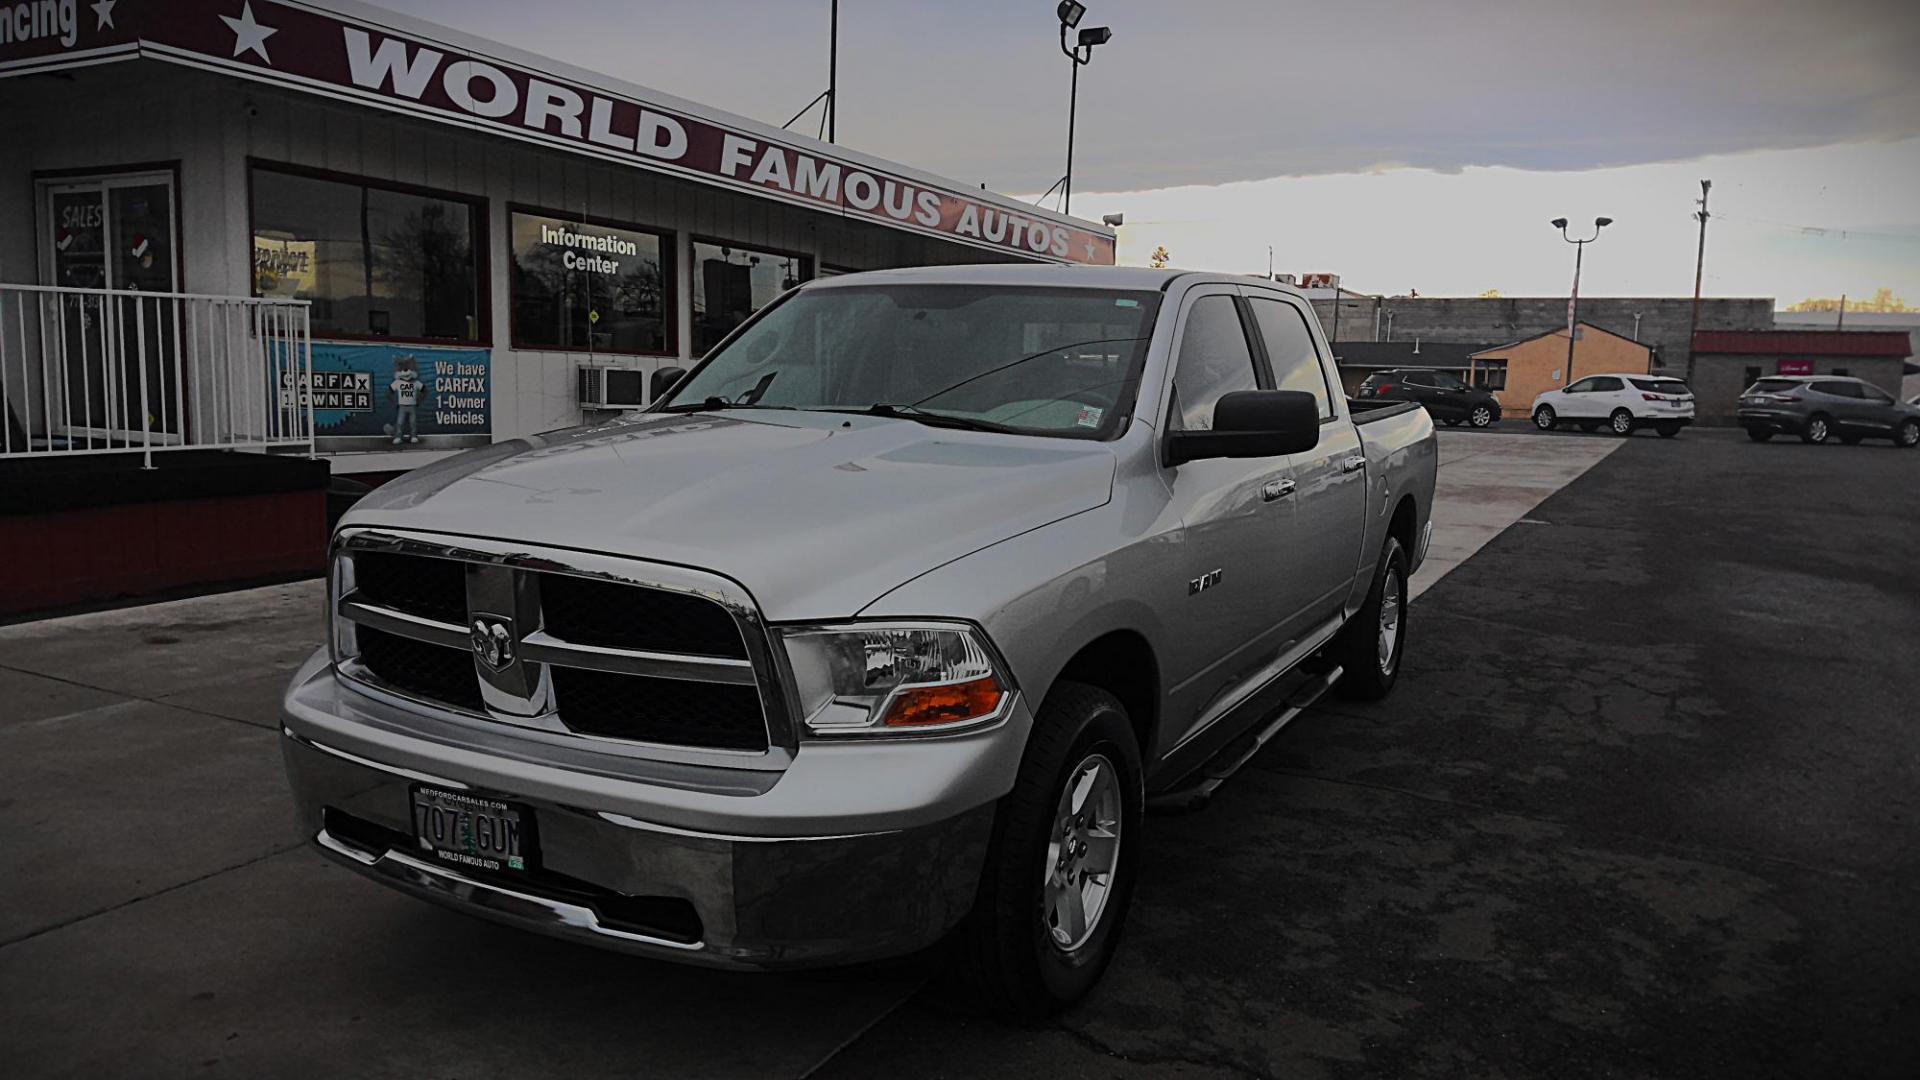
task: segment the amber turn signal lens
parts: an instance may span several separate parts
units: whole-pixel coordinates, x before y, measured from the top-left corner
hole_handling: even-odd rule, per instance
[[[883,722],[887,727],[907,727],[945,724],[975,719],[990,715],[998,708],[1003,691],[996,679],[989,676],[950,685],[906,689],[899,693],[890,706]]]

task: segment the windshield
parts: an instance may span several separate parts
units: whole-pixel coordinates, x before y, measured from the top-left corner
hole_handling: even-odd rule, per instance
[[[1081,438],[1107,438],[1131,412],[1159,293],[1040,286],[874,285],[803,289],[764,314],[697,368],[661,407],[671,409],[713,404],[837,411],[869,411],[878,405],[929,417],[950,416],[1033,434]]]

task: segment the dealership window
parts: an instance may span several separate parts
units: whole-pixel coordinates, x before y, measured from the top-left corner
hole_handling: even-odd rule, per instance
[[[792,254],[743,247],[722,242],[694,241],[692,245],[692,266],[693,354],[702,355],[751,315],[811,276],[810,259]]]
[[[429,341],[472,342],[483,340],[482,240],[484,225],[481,202],[347,179],[255,167],[251,174],[255,295],[310,300],[314,336]]]
[[[1474,383],[1480,389],[1492,392],[1505,391],[1507,383],[1508,365],[1506,359],[1478,361],[1474,369]]]
[[[512,342],[517,347],[664,355],[675,345],[668,320],[674,294],[665,256],[671,242],[661,234],[630,227],[615,226],[580,217],[516,210],[510,213]]]

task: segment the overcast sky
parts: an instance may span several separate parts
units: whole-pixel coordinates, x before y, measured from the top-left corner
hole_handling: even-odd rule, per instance
[[[1136,262],[1164,242],[1182,266],[1262,271],[1271,242],[1278,270],[1332,270],[1367,292],[1563,292],[1569,252],[1536,217],[1612,215],[1621,221],[1593,250],[1588,281],[1595,292],[1673,294],[1691,291],[1692,205],[1700,175],[1714,178],[1709,291],[1794,298],[1892,286],[1920,304],[1920,4],[1912,0],[1613,2],[1386,0],[1315,4],[1246,0],[1091,0],[1085,25],[1112,24],[1116,35],[1082,71],[1074,205],[1080,217],[1123,209],[1122,261]],[[1049,0],[842,0],[839,141],[868,152],[1005,192],[1040,192],[1063,171],[1068,71]],[[828,0],[731,0],[725,3],[602,0],[380,0],[390,7],[777,125],[826,86]]]

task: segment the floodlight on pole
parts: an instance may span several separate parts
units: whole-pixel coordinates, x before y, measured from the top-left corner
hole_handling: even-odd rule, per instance
[[[1565,241],[1576,246],[1576,265],[1568,308],[1568,345],[1566,365],[1563,380],[1563,387],[1572,385],[1573,379],[1573,369],[1577,331],[1578,294],[1584,246],[1596,240],[1601,229],[1613,223],[1613,218],[1601,216],[1595,219],[1594,235],[1584,239],[1576,239],[1567,234],[1568,218],[1554,218],[1551,224],[1560,230]]]
[[[1111,40],[1113,33],[1110,27],[1091,27],[1079,30],[1073,44],[1069,44],[1069,32],[1076,29],[1086,12],[1085,5],[1069,0],[1062,0],[1057,9],[1060,26],[1060,43],[1062,51],[1073,63],[1070,93],[1069,126],[1067,149],[1066,173],[1057,185],[1061,191],[1061,212],[1070,213],[1072,169],[1075,128],[1077,116],[1077,83],[1079,67],[1089,63],[1094,48]]]

